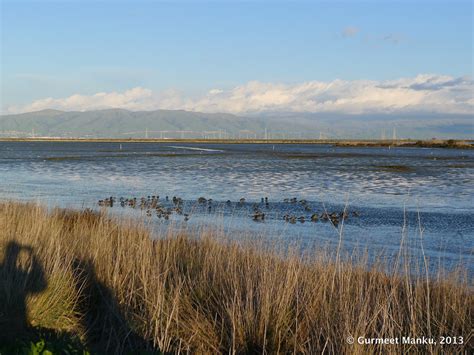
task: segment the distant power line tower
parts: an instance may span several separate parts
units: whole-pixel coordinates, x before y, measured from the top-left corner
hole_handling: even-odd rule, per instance
[[[386,129],[382,129],[381,132],[381,140],[385,140],[386,139],[385,130]]]
[[[398,139],[396,137],[396,127],[393,127],[393,131],[392,138],[394,140]]]

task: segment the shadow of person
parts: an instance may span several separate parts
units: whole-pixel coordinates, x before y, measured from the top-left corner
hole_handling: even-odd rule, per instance
[[[74,334],[40,327],[31,327],[28,318],[27,302],[28,296],[44,291],[48,286],[44,270],[34,252],[32,247],[23,245],[11,240],[4,249],[4,257],[0,264],[0,355],[5,344],[15,344],[19,340],[45,339],[58,347],[71,345],[75,348],[80,349],[85,345],[95,352],[100,353],[138,353],[155,354],[160,352],[152,344],[141,337],[134,331],[130,321],[124,315],[124,310],[118,303],[112,291],[98,279],[92,261],[76,260],[73,265],[73,270],[78,290],[82,296],[77,310],[82,313],[83,329],[87,332],[84,345]]]
[[[39,293],[47,288],[47,283],[44,272],[42,267],[30,246],[25,246],[11,240],[6,246],[3,262],[0,265],[0,340],[6,341],[10,341],[27,331],[29,326],[26,302],[28,295]]]
[[[100,353],[113,353],[117,354],[128,353],[139,353],[154,354],[159,353],[153,345],[137,334],[130,325],[132,321],[124,316],[124,309],[121,308],[111,290],[103,283],[98,279],[92,261],[75,260],[74,265],[74,271],[77,280],[81,281],[76,285],[81,291],[84,296],[80,306],[80,311],[83,315],[83,327],[86,331],[86,344],[93,351]]]

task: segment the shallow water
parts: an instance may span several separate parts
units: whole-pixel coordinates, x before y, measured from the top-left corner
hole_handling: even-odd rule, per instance
[[[228,230],[250,231],[301,243],[307,247],[324,244],[337,245],[339,231],[329,222],[287,224],[282,217],[287,214],[309,218],[314,211],[320,214],[325,210],[340,212],[347,203],[349,211],[359,211],[360,217],[350,216],[344,223],[343,245],[350,250],[356,246],[367,249],[373,254],[385,251],[389,256],[398,252],[404,222],[407,226],[408,240],[415,255],[420,253],[422,239],[425,252],[435,266],[440,263],[449,269],[460,261],[473,273],[472,253],[474,249],[474,220],[472,216],[474,189],[474,152],[469,150],[404,148],[352,148],[317,145],[281,145],[125,143],[0,142],[0,199],[38,200],[49,205],[79,208],[97,208],[97,200],[112,196],[126,198],[159,195],[164,207],[173,205],[163,197],[180,196],[183,200],[183,212],[190,215],[189,225],[218,223]],[[153,222],[163,225],[171,222],[183,224],[183,216],[173,214],[168,222],[153,215]],[[112,211],[136,215],[145,214],[141,209],[122,208],[116,203]],[[254,222],[252,218],[254,205],[266,215],[264,222]],[[213,199],[211,210],[195,201],[201,196]],[[285,198],[307,199],[307,209],[301,204],[284,203]],[[268,205],[260,203],[262,197],[268,197]],[[237,203],[242,198],[246,198],[245,203]],[[423,232],[421,240],[420,226]]]

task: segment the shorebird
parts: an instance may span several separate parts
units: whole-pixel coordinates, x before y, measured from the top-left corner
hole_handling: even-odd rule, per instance
[[[347,219],[349,215],[350,214],[346,211],[342,211],[341,213],[340,211],[339,217],[342,219]]]
[[[254,213],[253,218],[254,221],[263,221],[265,218],[265,214],[263,212],[259,211],[258,211]]]
[[[113,205],[115,198],[111,196],[111,197],[103,199],[104,200],[99,200],[98,203],[99,206],[109,207],[113,207]]]

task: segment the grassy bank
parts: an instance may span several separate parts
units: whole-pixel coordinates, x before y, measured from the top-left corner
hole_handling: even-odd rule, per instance
[[[335,146],[346,147],[390,147],[413,148],[437,148],[460,149],[473,149],[474,145],[466,140],[455,140],[451,139],[447,140],[433,139],[431,140],[389,140],[367,141],[339,141],[334,143]]]
[[[386,265],[367,266],[363,258],[347,262],[332,259],[325,252],[303,257],[296,253],[282,254],[252,243],[237,244],[223,241],[207,232],[198,236],[170,235],[152,242],[148,231],[135,222],[117,223],[106,216],[89,212],[51,211],[37,206],[4,202],[0,207],[0,330],[2,344],[10,344],[39,330],[75,339],[91,351],[118,353],[133,349],[161,350],[166,352],[187,351],[202,353],[230,352],[235,353],[261,352],[274,353],[348,353],[389,352],[398,353],[435,351],[454,352],[468,349],[473,326],[473,294],[471,282],[462,272],[427,279],[422,271],[418,276],[403,276],[403,264],[393,273],[382,272]],[[368,338],[434,337],[437,345],[359,345],[356,339],[361,336]],[[440,344],[440,336],[463,336],[463,344]],[[349,344],[347,338],[353,336],[357,344]]]

